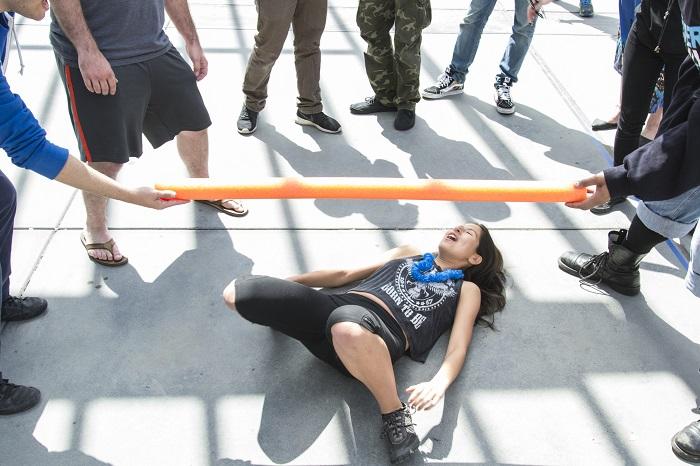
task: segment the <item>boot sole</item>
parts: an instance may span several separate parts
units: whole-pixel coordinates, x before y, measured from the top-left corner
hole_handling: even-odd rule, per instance
[[[508,109],[506,109],[496,106],[496,109],[499,114],[507,115],[511,115],[515,113],[515,107]]]
[[[421,93],[422,97],[429,100],[435,100],[449,96],[454,95],[463,94],[465,90],[461,89],[459,90],[454,90],[438,94],[428,93],[425,92]]]
[[[694,455],[688,453],[677,445],[674,437],[672,440],[671,445],[673,453],[679,458],[685,461],[693,463],[700,463],[700,456]]]
[[[257,127],[258,126],[254,127],[250,130],[246,129],[242,129],[238,128],[237,130],[239,134],[244,135],[248,135],[252,134],[256,131]]]
[[[334,131],[326,129],[308,120],[303,119],[299,117],[297,117],[295,121],[298,124],[304,126],[310,126],[315,128],[323,132],[332,134],[336,134],[342,132],[342,128],[337,129],[339,130]]]
[[[608,282],[601,282],[613,290],[624,295],[629,296],[634,296],[640,293],[640,289],[638,288],[624,287],[616,284],[612,284]],[[576,277],[580,279],[579,271],[574,269],[570,267],[564,263],[559,258],[558,263],[558,268],[566,273]]]
[[[398,464],[406,461],[417,451],[419,446],[420,446],[420,441],[416,439],[415,445],[411,448],[409,452],[390,461],[392,465],[393,464]]]
[[[352,114],[361,115],[367,115],[379,113],[392,112],[397,112],[399,108],[388,107],[381,109],[369,111],[359,110],[353,109],[351,106],[350,111]]]

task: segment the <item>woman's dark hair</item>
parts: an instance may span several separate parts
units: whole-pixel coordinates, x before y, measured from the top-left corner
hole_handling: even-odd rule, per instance
[[[487,227],[482,224],[478,224],[481,229],[481,234],[477,253],[483,258],[481,263],[464,269],[464,279],[475,283],[481,291],[481,302],[476,321],[494,329],[494,314],[502,310],[506,303],[505,291],[506,279],[502,255],[493,240]]]

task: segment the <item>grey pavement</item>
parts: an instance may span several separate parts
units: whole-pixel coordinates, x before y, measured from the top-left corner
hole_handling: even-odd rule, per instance
[[[431,250],[445,228],[466,220],[487,223],[504,254],[510,277],[507,306],[497,320],[498,332],[478,327],[463,371],[438,407],[414,416],[423,445],[410,464],[607,465],[678,465],[670,449],[670,436],[697,417],[700,318],[698,302],[683,286],[685,241],[659,245],[642,264],[642,295],[631,298],[585,286],[556,268],[557,255],[568,249],[597,252],[606,247],[606,231],[627,226],[635,211],[632,203],[605,218],[551,204],[304,200],[260,200],[247,202],[251,212],[246,218],[230,218],[194,204],[157,212],[113,202],[109,223],[130,264],[118,269],[99,268],[87,259],[77,236],[85,219],[81,196],[74,190],[10,166],[6,157],[0,157],[0,168],[14,180],[20,197],[13,256],[12,292],[47,297],[49,313],[32,322],[4,326],[0,369],[15,382],[34,385],[43,390],[42,404],[28,412],[0,419],[0,465],[270,465],[380,465],[388,462],[375,403],[365,389],[314,359],[301,345],[275,332],[248,324],[225,309],[220,292],[231,279],[249,272],[283,277],[311,269],[359,265],[390,247],[409,242]],[[243,138],[233,129],[240,106],[242,76],[253,41],[256,17],[253,1],[190,1],[210,63],[210,73],[200,86],[213,120],[210,134],[212,175],[229,180],[271,176],[358,176],[426,178],[573,180],[607,167],[613,133],[592,134],[589,121],[613,113],[620,79],[611,67],[617,23],[617,1],[594,1],[597,16],[583,20],[576,15],[577,3],[560,1],[548,6],[513,92],[518,112],[507,118],[496,113],[492,101],[492,83],[512,22],[512,4],[500,1],[488,24],[462,96],[419,104],[416,128],[408,133],[395,132],[391,115],[352,116],[347,106],[371,94],[363,69],[363,44],[354,21],[356,2],[331,0],[323,48],[322,84],[325,110],[343,124],[342,135],[325,135],[294,124],[296,90],[291,39],[287,43],[271,77],[268,104],[255,135]],[[46,22],[18,25],[27,68],[21,77],[15,55],[7,75],[15,92],[20,93],[56,142],[77,151],[48,39]],[[422,84],[429,85],[449,61],[466,2],[433,1],[434,20],[423,36]],[[186,175],[173,142],[129,163],[119,179],[127,184],[145,184]],[[430,378],[440,365],[447,341],[443,337],[423,365],[404,358],[395,367],[400,389]],[[183,42],[169,23],[168,34],[179,47]]]

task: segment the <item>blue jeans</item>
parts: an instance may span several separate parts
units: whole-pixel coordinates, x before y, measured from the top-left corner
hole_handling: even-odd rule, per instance
[[[639,202],[636,214],[646,227],[668,238],[677,238],[685,236],[695,228],[691,244],[691,257],[686,278],[686,286],[694,294],[700,298],[700,232],[696,227],[700,218],[700,185],[674,198],[662,201]]]
[[[460,31],[454,49],[451,64],[454,80],[463,83],[469,67],[472,63],[478,48],[483,29],[496,4],[496,0],[472,0],[467,15],[460,26]],[[535,22],[528,24],[527,11],[530,0],[514,0],[514,21],[511,35],[500,64],[501,73],[517,83],[517,76],[529,48],[535,28]]]

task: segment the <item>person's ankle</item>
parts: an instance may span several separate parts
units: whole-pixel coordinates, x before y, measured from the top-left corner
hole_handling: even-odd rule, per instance
[[[392,403],[379,408],[382,416],[393,413],[400,410],[404,409],[404,405],[401,401],[397,399],[395,403]]]

